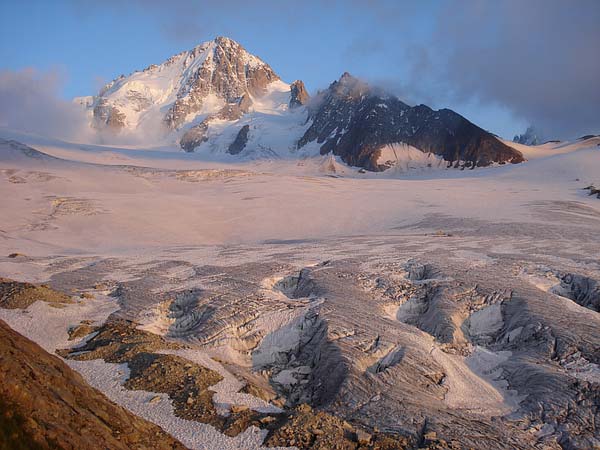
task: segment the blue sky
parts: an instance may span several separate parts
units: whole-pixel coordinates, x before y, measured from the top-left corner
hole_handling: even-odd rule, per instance
[[[116,77],[164,60],[170,56],[219,35],[229,36],[269,63],[284,80],[302,79],[310,91],[325,87],[345,71],[387,88],[409,103],[424,103],[437,108],[450,107],[492,132],[509,137],[532,123],[543,129],[548,136],[600,131],[587,129],[593,126],[600,95],[592,80],[600,71],[597,63],[588,60],[581,68],[584,74],[557,64],[572,64],[574,56],[600,54],[597,21],[600,17],[600,2],[581,0],[567,1],[540,0],[495,2],[478,0],[444,1],[314,1],[296,2],[257,0],[252,2],[236,0],[207,1],[173,0],[168,3],[156,0],[54,1],[0,0],[0,69],[14,71],[30,68],[55,74],[61,80],[57,94],[65,98],[96,93],[102,84]],[[581,117],[572,117],[573,106],[564,104],[571,100],[580,111]]]

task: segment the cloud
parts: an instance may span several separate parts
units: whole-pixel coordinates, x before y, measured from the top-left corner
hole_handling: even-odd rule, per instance
[[[164,138],[162,120],[158,117],[146,121],[143,126],[131,132],[113,133],[107,130],[99,131],[91,127],[88,112],[82,105],[60,98],[60,90],[65,78],[57,71],[42,72],[29,68],[20,71],[0,70],[0,127],[12,130],[52,137],[74,142],[83,142],[103,144],[127,144],[131,145],[146,144],[155,144]]]
[[[77,105],[59,98],[60,88],[63,78],[57,71],[41,72],[31,69],[25,69],[20,71],[0,70],[0,126],[22,131],[72,140],[82,140],[88,136],[89,130],[86,117],[82,109]]]
[[[455,102],[478,102],[507,108],[517,117],[535,125],[547,136],[572,138],[588,132],[600,132],[600,25],[600,3],[596,0],[579,0],[572,2],[557,0],[529,0],[525,2],[513,0],[498,2],[473,0],[460,2],[448,2],[438,12],[436,25],[430,41],[420,47],[419,51],[427,54],[421,61],[411,58],[412,75],[408,84],[417,91],[429,88],[433,96]]]
[[[464,109],[483,112],[475,116],[492,116],[492,111],[504,111],[502,121],[512,116],[511,124],[533,124],[549,137],[572,138],[591,132],[600,133],[600,7],[598,0],[578,0],[571,2],[560,0],[508,0],[498,1],[474,0],[404,3],[372,0],[365,9],[362,2],[352,4],[363,21],[372,21],[370,26],[362,27],[353,24],[356,31],[343,52],[345,69],[367,77],[372,84],[382,85],[410,104],[423,103],[436,107],[450,107],[460,112]]]

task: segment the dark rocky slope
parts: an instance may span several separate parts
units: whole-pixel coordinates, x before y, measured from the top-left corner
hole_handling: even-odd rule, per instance
[[[401,142],[440,156],[451,165],[464,162],[467,167],[484,166],[494,163],[517,163],[525,161],[521,153],[503,143],[490,133],[478,127],[452,110],[446,109],[436,111],[424,105],[411,107],[394,97],[380,92],[345,72],[339,80],[332,83],[326,91],[322,92],[310,110],[312,124],[298,143],[299,148],[313,141],[321,144],[320,151],[322,155],[332,152],[348,164],[376,171],[386,169],[378,161],[381,148],[386,145]]]
[[[228,153],[234,155],[239,154],[245,147],[248,140],[249,125],[244,125],[237,134],[236,138],[232,144],[228,148]]]

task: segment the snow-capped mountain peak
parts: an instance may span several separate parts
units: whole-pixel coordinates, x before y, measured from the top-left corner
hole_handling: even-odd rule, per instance
[[[141,71],[137,71],[127,76],[121,76],[104,86],[90,104],[93,126],[98,129],[108,128],[114,131],[137,129],[149,123],[154,127],[160,123],[168,130],[177,129],[194,120],[198,114],[215,112],[226,104],[238,101],[244,95],[258,97],[264,94],[269,83],[280,80],[268,64],[248,52],[238,43],[228,37],[218,37],[211,41],[205,42],[188,51],[182,52],[157,65],[152,65]]]

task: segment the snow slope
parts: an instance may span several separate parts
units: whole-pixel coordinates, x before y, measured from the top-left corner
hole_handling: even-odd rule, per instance
[[[171,147],[116,147],[75,144],[2,131],[0,137],[16,138],[31,146],[0,140],[0,276],[42,281],[69,268],[80,281],[95,259],[108,258],[128,262],[127,271],[120,266],[110,266],[110,279],[135,280],[160,260],[194,261],[172,275],[165,289],[189,289],[185,273],[221,265],[237,271],[235,284],[221,287],[235,291],[243,284],[253,285],[246,263],[260,268],[270,257],[280,272],[292,260],[302,268],[330,258],[344,264],[350,257],[363,262],[375,256],[378,268],[390,263],[394,277],[400,274],[398,263],[409,257],[450,259],[446,263],[459,272],[510,290],[513,286],[505,282],[512,270],[520,274],[516,258],[541,258],[559,263],[574,257],[582,269],[598,269],[594,237],[600,228],[600,201],[581,189],[590,184],[600,185],[600,150],[594,141],[580,142],[530,150],[538,156],[522,164],[466,170],[423,167],[423,155],[400,145],[386,149],[381,156],[398,164],[384,173],[361,173],[330,155],[233,161],[211,157],[210,150],[189,155]],[[192,448],[259,448],[265,433],[252,428],[234,438],[223,436],[209,426],[178,419],[164,395],[158,403],[148,403],[156,394],[122,389],[126,368],[97,361],[71,363],[91,384],[128,409],[160,425]],[[437,366],[444,367],[446,396],[437,400],[435,410],[444,404],[461,413],[472,410],[484,415],[502,414],[513,409],[513,401],[498,384],[496,364],[511,364],[515,358],[478,349],[468,358],[435,350],[428,353]],[[49,350],[64,343],[66,326],[83,318],[102,319],[117,305],[101,296],[107,302],[92,311],[84,311],[77,305],[59,311],[37,303],[25,313],[0,312],[12,326],[37,340],[45,340]],[[248,403],[255,408],[268,406],[238,391],[231,373],[215,395],[219,407]],[[342,344],[367,322],[360,315],[356,326],[329,328]],[[398,327],[413,335],[412,327],[399,322],[392,328],[386,315],[377,332]],[[344,288],[348,282],[335,267],[322,266]],[[260,315],[252,323],[276,326],[275,315]],[[490,327],[486,320],[470,328],[474,335],[487,333]],[[338,293],[345,310],[356,291]],[[183,356],[209,364],[204,353],[192,352]],[[559,302],[572,300],[545,298],[541,311]],[[597,314],[590,310],[574,305],[576,314]],[[385,377],[404,366],[398,364],[378,376]],[[55,324],[52,328],[32,326],[45,320]],[[260,107],[275,112],[277,101]],[[281,302],[301,302],[281,294]],[[406,165],[417,165],[421,170],[404,171]],[[524,290],[523,301],[531,301],[532,293]],[[482,270],[490,271],[486,278],[475,277]],[[369,313],[377,313],[377,305],[369,303]],[[92,282],[103,282],[99,271]],[[579,325],[593,321],[584,315]],[[25,257],[7,258],[16,251]],[[497,266],[502,256],[510,262]],[[271,297],[262,295],[258,304]]]
[[[530,160],[548,156],[573,152],[580,149],[598,147],[600,144],[600,136],[596,136],[586,139],[578,139],[574,141],[568,141],[564,142],[560,141],[550,142],[535,146],[530,146],[517,143],[510,141],[504,140],[504,143],[522,152],[526,159]]]
[[[289,109],[290,93],[290,86],[282,81],[275,81],[267,86],[267,92],[261,98],[254,98],[250,111],[242,116],[239,120],[211,120],[208,132],[209,140],[196,148],[194,152],[204,157],[232,162],[251,159],[266,159],[295,158],[319,153],[315,148],[296,150],[296,143],[308,128],[306,108]],[[240,129],[247,124],[250,128],[248,142],[245,149],[238,155],[231,155],[225,152],[235,138]]]
[[[433,215],[473,218],[498,222],[520,221],[535,222],[545,220],[532,213],[532,206],[548,202],[578,202],[593,210],[600,210],[600,203],[581,189],[590,184],[600,184],[600,151],[595,147],[582,148],[574,144],[570,153],[553,154],[521,164],[462,171],[450,169],[387,173],[362,173],[341,163],[330,155],[294,160],[253,161],[229,163],[207,161],[199,155],[139,149],[106,148],[99,152],[95,147],[62,146],[60,141],[46,141],[47,145],[37,147],[72,161],[53,160],[42,167],[34,165],[37,160],[26,155],[15,160],[13,147],[0,146],[0,189],[4,214],[1,226],[7,251],[50,252],[84,249],[101,252],[170,245],[254,242],[272,239],[310,239],[366,233],[390,233],[395,227],[415,224]]]
[[[432,153],[426,153],[410,145],[402,143],[384,145],[380,150],[380,154],[376,164],[388,166],[397,172],[406,172],[417,169],[437,169],[447,167],[448,163],[441,157]]]

